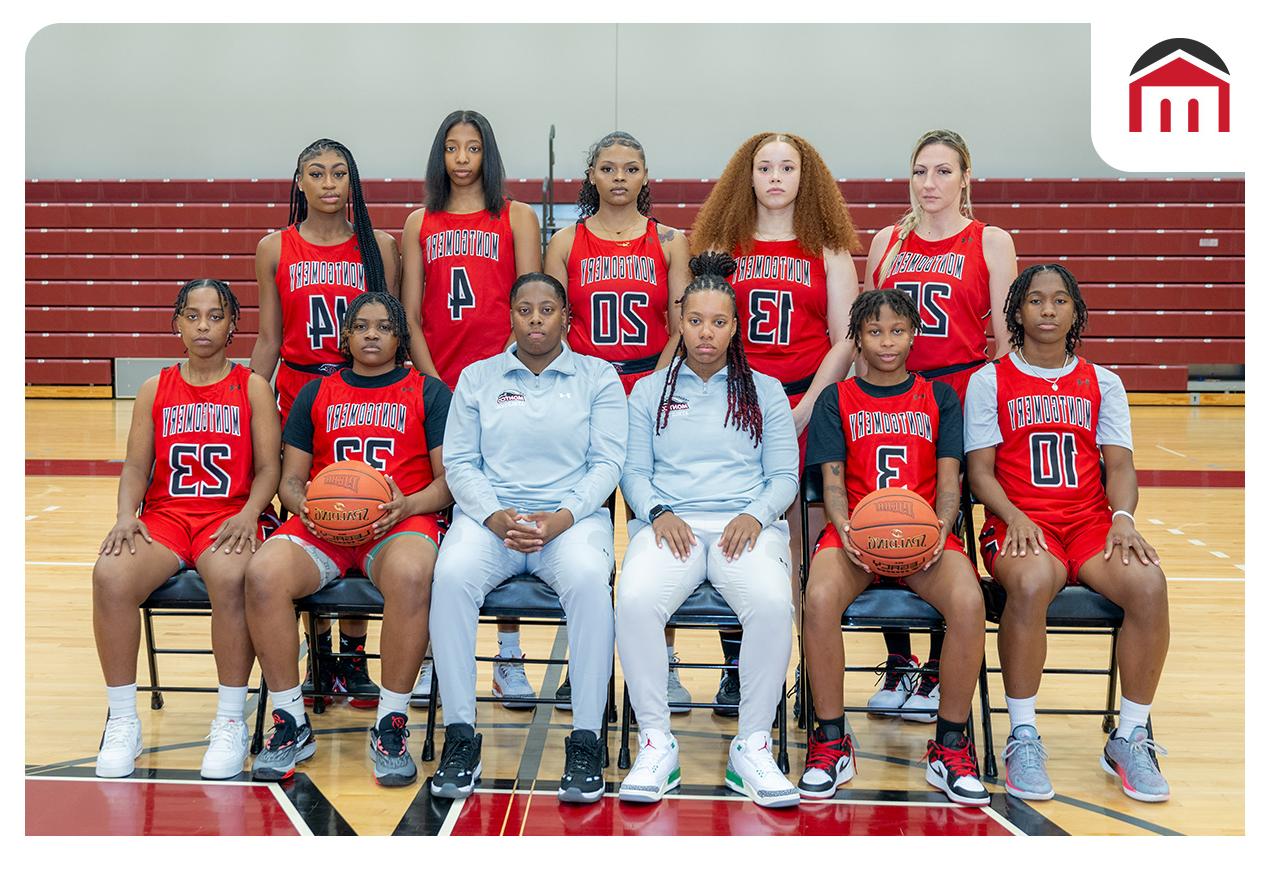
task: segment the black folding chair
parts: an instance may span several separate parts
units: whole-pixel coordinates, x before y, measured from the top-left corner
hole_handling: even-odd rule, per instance
[[[210,617],[212,607],[205,583],[194,569],[186,569],[170,577],[141,604],[141,609],[150,681],[148,685],[138,686],[138,691],[151,692],[151,709],[158,710],[164,707],[163,692],[217,693],[218,686],[186,686],[161,684],[158,675],[157,656],[173,654],[190,655],[213,655],[212,649],[160,648],[157,643],[153,620],[157,617]],[[267,701],[267,687],[262,673],[258,690],[259,699],[251,749],[252,754],[258,753],[263,743],[263,725]]]
[[[703,581],[689,596],[668,620],[666,627],[678,629],[741,630],[740,621],[722,596],[708,581]],[[631,766],[630,739],[633,710],[629,698],[629,691],[624,682],[622,706],[622,727],[618,758],[618,768],[627,769]],[[790,770],[788,753],[786,695],[787,686],[783,685],[775,717],[779,734],[777,764],[785,774]],[[676,666],[680,669],[740,669],[737,665],[721,663],[681,663]],[[676,704],[697,709],[721,709],[740,710],[736,704],[718,704],[711,702]]]

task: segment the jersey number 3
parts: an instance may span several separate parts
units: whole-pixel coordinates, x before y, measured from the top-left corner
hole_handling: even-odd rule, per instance
[[[878,446],[876,459],[878,474],[876,487],[879,489],[892,487],[892,483],[899,479],[901,467],[907,463],[907,446]]]

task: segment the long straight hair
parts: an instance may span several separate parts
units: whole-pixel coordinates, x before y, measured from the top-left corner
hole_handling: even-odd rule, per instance
[[[425,207],[429,212],[444,211],[451,195],[452,186],[445,164],[445,141],[454,126],[465,123],[476,127],[479,132],[482,144],[481,179],[486,211],[496,218],[505,206],[505,169],[492,127],[487,119],[479,112],[472,110],[455,110],[445,117],[438,128],[429,153],[426,170]]]

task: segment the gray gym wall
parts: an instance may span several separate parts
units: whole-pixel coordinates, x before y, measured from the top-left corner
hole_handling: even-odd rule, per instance
[[[420,177],[437,123],[453,108],[476,108],[492,120],[510,177],[543,177],[548,126],[556,124],[557,178],[579,176],[588,144],[615,127],[630,131],[644,142],[653,176],[714,178],[741,140],[762,129],[791,130],[813,141],[838,177],[903,176],[912,142],[923,129],[946,126],[962,133],[972,147],[976,175],[1000,177],[1117,176],[1095,153],[1089,138],[1089,28],[1082,24],[964,25],[92,25],[50,25],[32,38],[26,55],[26,177],[31,178],[274,178],[289,175],[300,147],[323,135],[348,143],[366,177]]]

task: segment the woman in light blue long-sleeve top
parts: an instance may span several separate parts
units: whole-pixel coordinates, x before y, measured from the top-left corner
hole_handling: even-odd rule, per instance
[[[665,692],[668,664],[661,638],[666,620],[707,577],[729,603],[745,630],[740,659],[741,696],[738,734],[730,743],[726,783],[764,806],[797,805],[799,794],[777,767],[771,753],[769,732],[790,657],[792,613],[788,527],[780,515],[797,493],[798,448],[790,406],[778,380],[750,371],[738,330],[735,295],[725,278],[735,266],[727,254],[707,253],[691,260],[695,278],[682,297],[681,342],[672,367],[638,381],[630,396],[630,435],[621,491],[634,512],[618,593],[616,643],[640,729],[640,752],[619,794],[625,801],[652,802],[679,783],[678,748],[671,729]]]
[[[557,591],[566,615],[571,663],[574,730],[566,740],[566,765],[558,795],[565,801],[593,802],[603,795],[599,738],[612,663],[613,615],[609,583],[614,562],[612,521],[604,504],[617,485],[627,449],[627,412],[624,393],[614,367],[600,359],[572,352],[562,341],[569,321],[565,291],[557,280],[540,272],[522,275],[511,288],[511,319],[515,343],[504,353],[472,364],[461,373],[450,408],[443,459],[455,504],[453,522],[442,544],[434,576],[430,625],[446,725],[446,742],[431,791],[437,796],[462,797],[469,795],[480,772],[480,735],[475,733],[475,650],[478,613],[487,593],[513,574],[528,572],[539,576]]]

